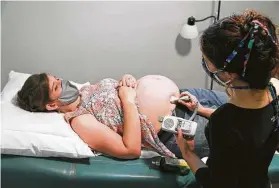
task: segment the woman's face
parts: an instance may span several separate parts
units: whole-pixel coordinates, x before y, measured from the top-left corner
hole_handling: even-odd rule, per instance
[[[60,79],[56,77],[51,75],[47,75],[49,84],[49,92],[50,102],[46,105],[46,109],[49,110],[56,110],[60,105],[61,107],[61,102],[58,100],[62,93],[62,88],[61,81]]]

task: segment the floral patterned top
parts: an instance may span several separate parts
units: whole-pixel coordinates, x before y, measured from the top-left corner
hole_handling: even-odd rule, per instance
[[[71,119],[80,115],[85,114],[90,114],[94,115],[97,120],[119,134],[123,133],[123,123],[124,125],[123,111],[117,88],[119,82],[113,79],[108,78],[101,80],[97,85],[91,85],[82,87],[80,91],[81,95],[81,103],[79,107],[75,111],[66,113],[65,115],[65,119],[69,124]],[[146,115],[139,113],[139,117],[141,126],[142,146],[151,149],[153,149],[159,153],[171,157],[176,157],[173,153],[167,149],[165,145],[160,141],[155,131],[154,127]]]

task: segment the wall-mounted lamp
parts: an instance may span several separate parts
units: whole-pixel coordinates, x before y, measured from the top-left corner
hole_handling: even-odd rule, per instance
[[[216,22],[217,18],[214,16],[209,16],[205,18],[200,20],[196,20],[192,15],[190,18],[189,16],[187,23],[183,25],[182,29],[181,30],[180,35],[184,38],[189,39],[193,39],[198,37],[198,29],[195,23],[197,22],[201,22],[206,20],[210,18],[214,18],[214,22]]]
[[[197,22],[201,22],[206,20],[210,18],[212,18],[214,19],[214,23],[218,20],[219,20],[220,15],[221,1],[222,0],[219,0],[218,3],[218,7],[217,16],[211,15],[213,16],[209,16],[203,19],[198,20],[193,17],[194,16],[189,17],[187,23],[183,25],[182,30],[181,28],[180,35],[184,38],[189,39],[193,39],[198,37],[198,29],[195,23]],[[211,79],[211,83],[210,88],[212,91],[213,87],[213,79]]]

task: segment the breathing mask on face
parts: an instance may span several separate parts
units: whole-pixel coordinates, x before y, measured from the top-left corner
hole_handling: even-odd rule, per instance
[[[219,78],[218,73],[219,75],[222,71],[223,73],[223,70],[217,70],[213,72],[211,71],[210,70],[207,64],[204,59],[203,57],[202,60],[202,66],[204,70],[210,78],[214,80],[215,82],[224,87],[225,87],[232,81],[230,80],[225,82],[221,79]]]
[[[62,90],[61,95],[58,99],[63,105],[67,105],[72,103],[76,101],[79,96],[79,89],[78,91],[77,87],[70,83],[70,81],[66,80],[61,80],[61,84]]]
[[[202,66],[205,71],[210,78],[212,79],[221,86],[225,87],[227,91],[228,88],[235,89],[248,89],[251,87],[247,86],[230,86],[230,84],[232,81],[233,80],[223,81],[219,76],[219,74],[225,71],[222,69],[218,69],[215,71],[214,72],[210,71],[210,70],[207,64],[204,59],[203,57],[202,62]]]

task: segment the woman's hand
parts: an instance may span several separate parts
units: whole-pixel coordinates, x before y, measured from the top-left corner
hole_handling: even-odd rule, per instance
[[[179,98],[184,97],[182,96],[187,96],[191,99],[188,101],[178,100],[178,104],[179,103],[187,107],[189,110],[194,111],[197,106],[198,106],[199,109],[197,110],[200,111],[203,107],[203,106],[199,104],[199,102],[195,96],[191,94],[187,91],[181,93]]]
[[[192,139],[186,140],[183,136],[182,132],[180,128],[178,128],[178,134],[176,136],[176,142],[178,145],[180,149],[183,156],[194,150],[194,139]]]
[[[181,151],[183,157],[187,162],[190,167],[192,172],[193,172],[195,175],[198,169],[207,167],[207,165],[198,157],[197,157],[193,151],[194,147],[193,142],[193,140],[190,141],[183,138],[183,135],[181,129],[178,129],[178,134],[176,137],[176,141]]]
[[[119,88],[119,92],[118,92],[120,99],[123,104],[124,101],[124,103],[126,102],[134,104],[135,102],[136,95],[136,91],[135,88],[124,86],[120,86]]]
[[[137,81],[132,75],[128,74],[127,74],[122,77],[122,78],[119,82],[119,86],[125,86],[135,88],[137,87]]]

